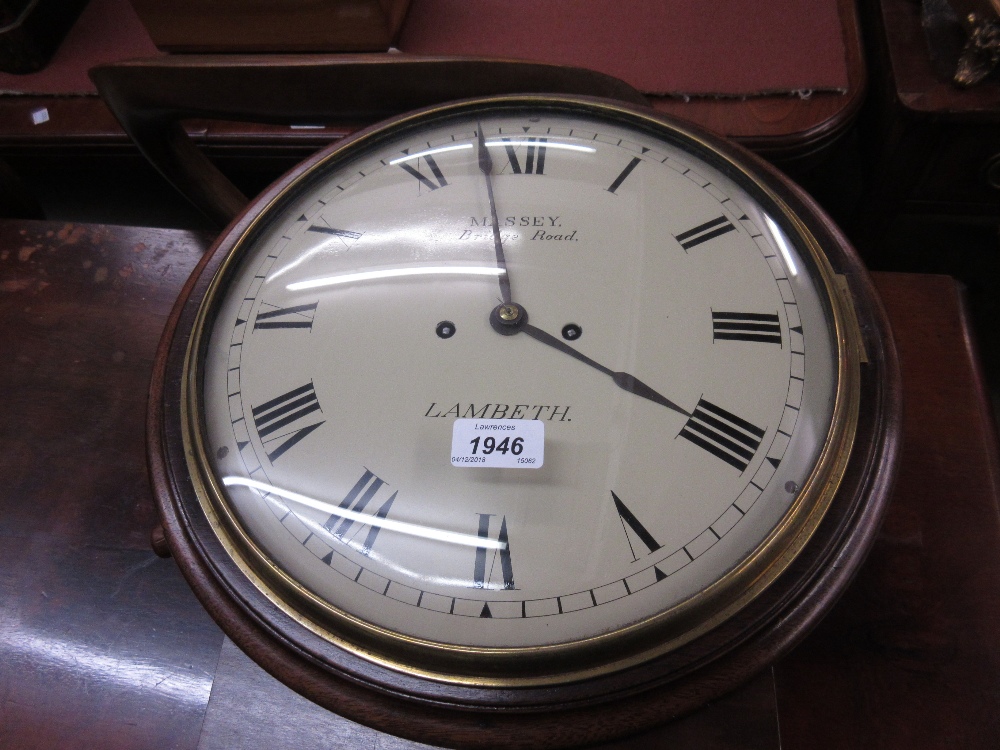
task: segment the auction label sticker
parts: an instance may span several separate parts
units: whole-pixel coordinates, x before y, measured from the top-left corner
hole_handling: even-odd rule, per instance
[[[539,420],[517,419],[500,420],[456,419],[454,422],[451,453],[451,464],[458,467],[480,467],[532,469],[542,467],[544,459],[544,422]]]

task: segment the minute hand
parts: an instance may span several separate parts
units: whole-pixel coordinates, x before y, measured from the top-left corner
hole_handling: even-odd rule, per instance
[[[647,399],[689,417],[691,414],[628,373],[613,371],[588,357],[560,340],[528,323],[519,326],[519,331],[524,333],[542,343],[561,351],[611,377],[614,383],[624,390]]]
[[[492,181],[493,160],[486,146],[481,123],[479,124],[477,133],[478,155],[478,165],[485,177],[490,209],[496,261],[498,268],[501,272],[498,278],[502,300],[506,305],[511,302],[511,291],[499,226]]]

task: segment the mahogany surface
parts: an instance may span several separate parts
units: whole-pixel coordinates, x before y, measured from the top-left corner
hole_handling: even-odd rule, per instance
[[[197,604],[175,566],[154,556],[147,540],[156,515],[150,506],[143,447],[145,402],[151,364],[164,314],[200,253],[204,240],[189,233],[4,221],[0,225],[0,392],[3,396],[0,423],[0,681],[0,746],[7,748],[196,747],[223,637],[211,619]]]
[[[785,750],[817,747],[817,737],[824,737],[824,747],[879,749],[897,748],[996,748],[1000,735],[997,682],[1000,675],[1000,505],[1000,471],[996,430],[960,288],[948,277],[875,273],[876,284],[892,319],[903,376],[904,409],[902,465],[880,537],[859,577],[830,616],[776,670],[777,701],[782,710],[782,739]]]
[[[265,674],[224,638],[181,579],[174,561],[158,559],[147,544],[154,517],[142,445],[147,387],[157,341],[172,303],[209,238],[182,231],[0,220],[0,404],[0,470],[5,480],[0,497],[0,748],[419,747],[319,710]],[[858,578],[828,618],[791,655],[734,693],[682,720],[605,748],[687,747],[710,748],[993,748],[1000,733],[1000,646],[995,637],[1000,621],[1000,478],[996,434],[986,401],[959,288],[947,277],[877,274],[876,281],[897,336],[906,405],[902,465],[885,527]]]

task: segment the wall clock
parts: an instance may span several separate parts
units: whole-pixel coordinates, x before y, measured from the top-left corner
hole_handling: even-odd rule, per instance
[[[150,467],[169,548],[200,599],[234,641],[274,675],[316,702],[353,719],[414,739],[456,746],[569,746],[626,734],[690,710],[734,686],[789,649],[834,602],[864,558],[885,504],[898,443],[898,377],[888,327],[862,267],[839,233],[802,192],[743,149],[647,111],[604,100],[556,96],[510,96],[457,102],[408,114],[366,129],[293,170],[254,202],[220,237],[187,284],[164,335],[150,401]]]

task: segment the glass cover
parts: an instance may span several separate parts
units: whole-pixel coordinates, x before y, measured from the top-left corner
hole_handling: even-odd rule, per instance
[[[268,561],[336,610],[407,639],[472,647],[521,648],[579,642],[647,620],[703,592],[758,548],[786,515],[811,473],[828,435],[837,385],[837,354],[825,289],[804,244],[781,219],[725,173],[697,155],[699,147],[620,118],[539,108],[475,112],[413,121],[329,160],[277,205],[238,249],[239,259],[214,300],[200,394],[206,454],[233,515]]]

